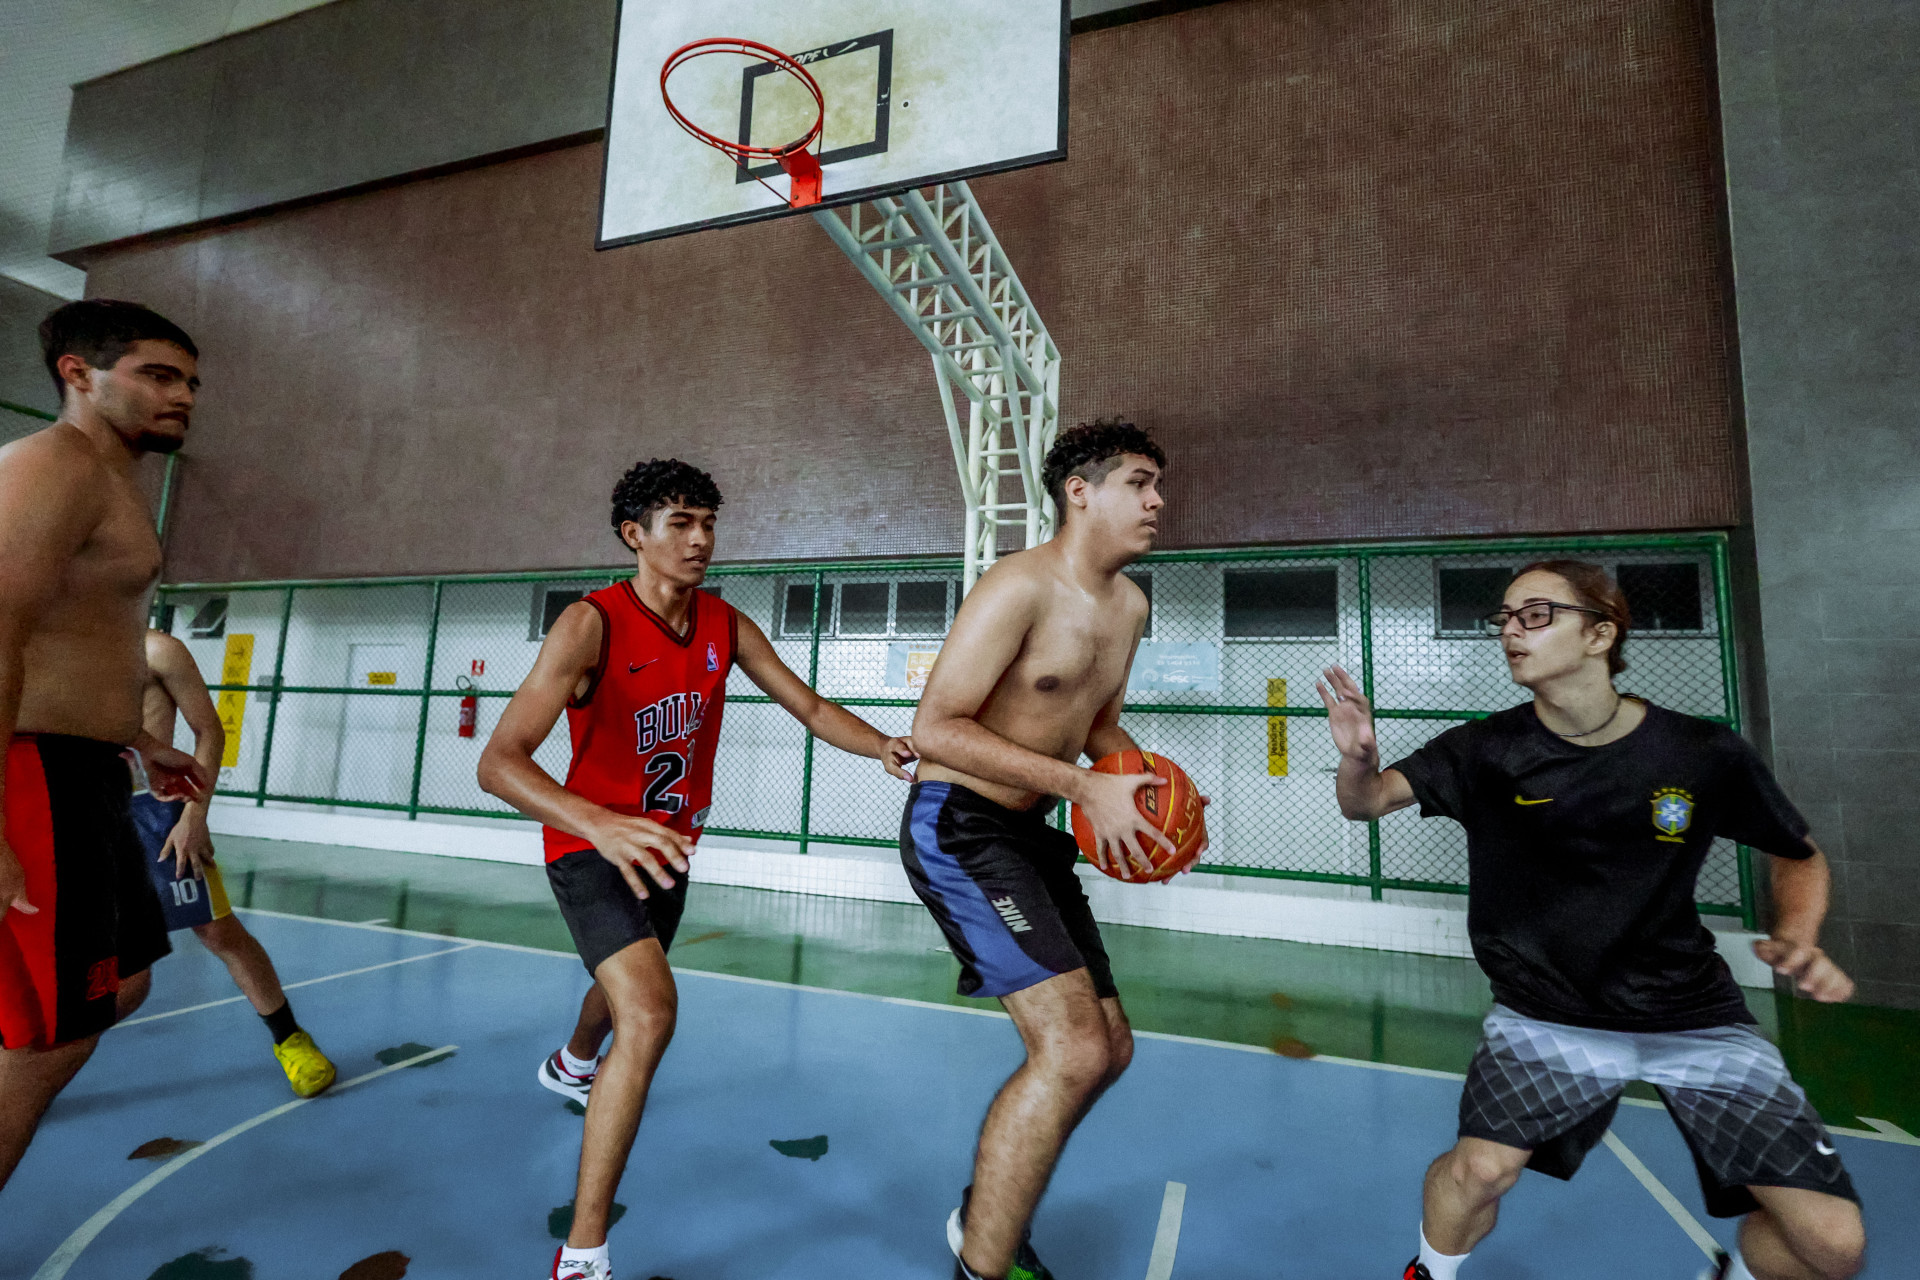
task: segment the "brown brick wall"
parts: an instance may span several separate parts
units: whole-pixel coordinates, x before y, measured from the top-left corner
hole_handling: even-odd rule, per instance
[[[1121,412],[1155,428],[1173,456],[1165,545],[1726,526],[1742,519],[1729,399],[1709,34],[1694,0],[1240,0],[1074,38],[1071,161],[976,182],[975,190],[1063,350],[1067,420]],[[610,562],[618,551],[604,522],[611,481],[635,458],[674,452],[711,469],[726,492],[724,558],[956,553],[961,525],[957,489],[927,357],[808,218],[594,252],[599,147],[588,145],[327,203],[212,232],[121,250],[94,264],[91,292],[144,299],[187,325],[202,345],[207,386],[180,482],[168,575],[175,580],[503,569]]]

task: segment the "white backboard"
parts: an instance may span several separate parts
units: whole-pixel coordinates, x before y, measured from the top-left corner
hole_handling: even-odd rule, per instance
[[[622,0],[609,103],[598,247],[609,247],[787,214],[788,179],[773,162],[748,170],[683,131],[668,114],[660,93],[660,69],[673,52],[695,39],[742,38],[773,46],[805,64],[826,96],[825,130],[817,151],[824,173],[824,206],[1066,157],[1068,0]],[[674,71],[670,84],[675,105],[704,130],[760,146],[778,146],[807,132],[814,103],[796,79],[779,69],[728,52],[693,58]]]

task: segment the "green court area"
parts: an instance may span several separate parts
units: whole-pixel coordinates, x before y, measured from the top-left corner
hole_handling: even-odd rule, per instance
[[[1327,1055],[1449,1072],[1465,1071],[1491,998],[1487,982],[1471,960],[1112,925],[1102,928],[1129,1016],[1141,1030],[1263,1046],[1287,1056]],[[236,906],[568,952],[573,946],[539,867],[229,836],[218,841],[228,889]],[[695,884],[672,955],[676,967],[803,985],[947,1004],[996,1007],[954,994],[957,965],[927,913],[916,905]],[[1920,1132],[1920,1012],[1858,1005],[1825,1006],[1749,988],[1748,1002],[1764,1033],[1779,1042],[1792,1068],[1830,1124],[1852,1127],[1865,1115]],[[571,1025],[572,1009],[554,1010],[556,1035]]]

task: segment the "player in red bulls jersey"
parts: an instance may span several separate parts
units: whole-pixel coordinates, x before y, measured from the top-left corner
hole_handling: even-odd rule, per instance
[[[542,1065],[541,1083],[587,1102],[573,1225],[554,1262],[554,1280],[609,1280],[607,1233],[613,1197],[637,1132],[652,1076],[673,1034],[678,996],[666,955],[684,908],[689,858],[707,817],[727,678],[734,665],[813,734],[841,750],[878,759],[896,777],[915,757],[909,740],[890,737],[813,691],[782,662],[761,630],[718,597],[699,590],[713,552],[720,493],[709,475],[679,460],[655,460],[632,467],[613,490],[612,524],[636,558],[636,575],[568,607],[553,626],[528,677],[506,708],[479,762],[480,786],[544,824],[548,877],[582,960],[594,978],[571,1042]],[[555,781],[532,758],[565,710],[574,753],[565,783]],[[616,1033],[606,1057],[594,1061],[609,1032]]]

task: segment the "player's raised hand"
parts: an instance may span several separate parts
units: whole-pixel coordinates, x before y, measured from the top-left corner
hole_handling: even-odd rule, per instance
[[[645,899],[649,894],[642,871],[663,889],[670,889],[674,882],[668,866],[684,875],[689,869],[687,858],[693,841],[662,824],[641,816],[609,814],[587,835],[600,855],[614,865],[637,897]]]
[[[1378,748],[1375,736],[1370,702],[1352,676],[1339,666],[1327,667],[1315,687],[1328,711],[1329,726],[1337,748],[1343,756],[1370,766],[1378,760]]]
[[[9,847],[0,837],[0,916],[8,909],[18,910],[26,914],[37,914],[38,909],[29,902],[26,891],[26,879],[24,870]]]
[[[1778,973],[1791,979],[1799,992],[1817,1002],[1830,1003],[1844,1002],[1852,996],[1856,985],[1821,949],[1813,944],[1773,938],[1757,940],[1753,945],[1754,953]]]
[[[919,758],[910,737],[901,736],[886,739],[880,750],[879,758],[883,766],[890,775],[912,782],[917,780],[913,765]]]
[[[1170,854],[1176,850],[1171,840],[1142,815],[1136,798],[1141,787],[1166,784],[1166,779],[1150,773],[1127,775],[1097,774],[1087,770],[1078,802],[1094,831],[1094,847],[1088,858],[1104,872],[1129,881],[1135,874],[1150,875],[1154,866],[1142,849],[1142,841],[1159,844]]]

